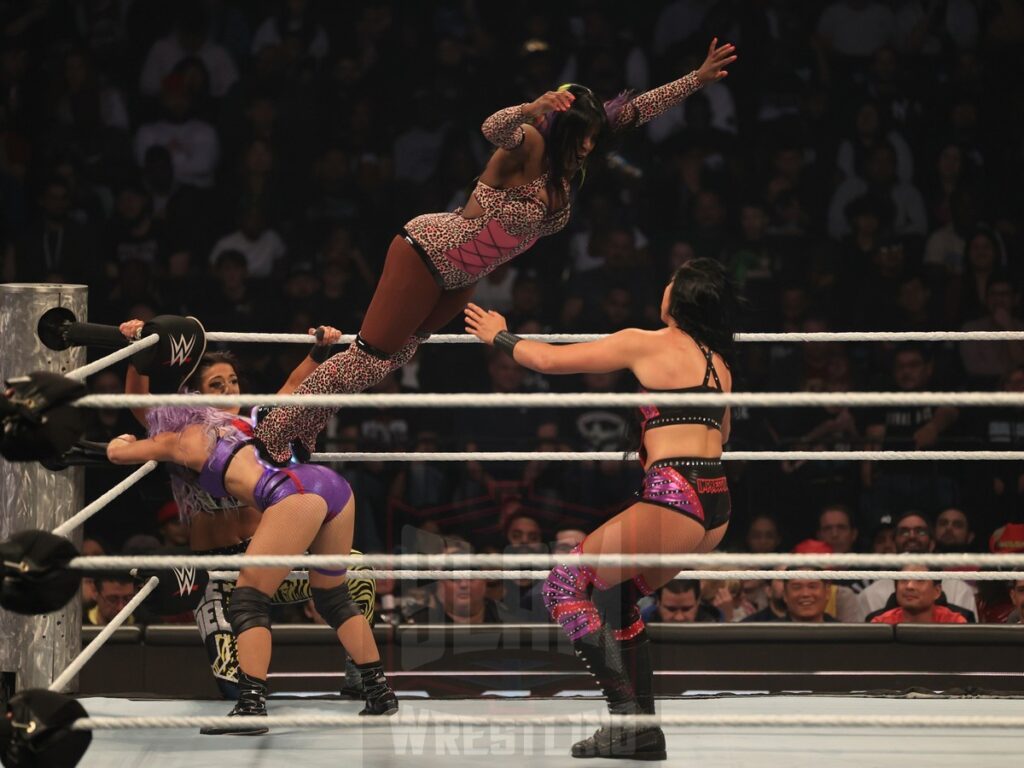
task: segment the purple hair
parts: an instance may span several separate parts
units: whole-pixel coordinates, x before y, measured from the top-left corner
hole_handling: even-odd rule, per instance
[[[146,416],[148,433],[151,437],[163,433],[179,433],[188,427],[196,425],[205,425],[211,439],[215,439],[220,431],[233,425],[238,417],[221,410],[210,407],[194,407],[166,406],[149,409]],[[172,463],[167,467],[170,475],[172,495],[177,505],[181,522],[186,525],[200,512],[212,514],[224,508],[213,504],[210,496],[197,485],[197,479],[194,472]]]
[[[167,432],[182,432],[186,427],[202,424],[214,431],[222,427],[231,425],[237,417],[224,411],[210,407],[197,407],[166,406],[149,409],[146,417],[149,436]]]
[[[633,100],[633,93],[630,91],[623,91],[619,95],[603,104],[609,125],[613,131],[623,127],[620,123],[623,111],[628,104]]]

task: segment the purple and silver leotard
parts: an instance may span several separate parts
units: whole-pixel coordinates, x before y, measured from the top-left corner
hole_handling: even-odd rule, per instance
[[[257,482],[253,492],[256,507],[262,512],[293,494],[313,494],[322,497],[327,505],[326,523],[341,512],[352,497],[351,487],[341,476],[326,467],[309,464],[296,464],[281,468],[264,464],[264,470]],[[232,459],[243,448],[252,443],[252,438],[233,428],[218,439],[199,474],[198,484],[213,497],[220,498],[230,495],[224,485],[224,478]]]

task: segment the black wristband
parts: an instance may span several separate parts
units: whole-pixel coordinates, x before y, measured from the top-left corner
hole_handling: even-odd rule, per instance
[[[315,345],[308,354],[309,358],[318,364],[322,363],[329,359],[333,354],[333,345]]]
[[[506,330],[502,330],[496,334],[493,342],[495,347],[507,353],[510,357],[514,357],[513,352],[515,347],[522,339],[518,336]]]

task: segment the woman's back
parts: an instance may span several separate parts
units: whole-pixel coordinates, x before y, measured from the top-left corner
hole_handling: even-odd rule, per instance
[[[644,343],[649,352],[641,356],[632,370],[644,389],[651,392],[673,392],[681,390],[730,392],[732,388],[731,372],[719,354],[704,349],[679,328],[670,327],[647,334]],[[728,437],[728,408],[719,421],[711,417],[705,421],[717,421],[721,428],[716,428],[705,423],[688,423],[666,424],[656,429],[644,429],[642,450],[645,455],[645,464],[662,458],[684,456],[718,458]],[[684,418],[705,418],[705,414],[712,410],[705,407],[677,407],[656,407],[655,411],[669,420],[677,413]],[[645,424],[656,414],[644,408]]]

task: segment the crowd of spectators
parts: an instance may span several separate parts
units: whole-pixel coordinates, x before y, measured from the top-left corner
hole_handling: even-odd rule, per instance
[[[573,80],[607,97],[673,80],[698,65],[712,37],[736,43],[740,57],[727,79],[704,89],[590,163],[568,227],[480,283],[475,301],[506,314],[513,331],[604,332],[657,325],[661,287],[681,263],[697,255],[722,260],[745,298],[740,331],[1023,330],[1021,298],[1024,149],[1024,9],[1014,0],[836,0],[810,5],[779,0],[691,0],[627,5],[601,0],[513,3],[278,0],[9,0],[0,3],[0,277],[5,281],[74,281],[90,285],[89,320],[110,323],[163,313],[194,314],[213,330],[302,332],[322,322],[354,332],[371,294],[390,238],[411,215],[460,206],[491,150],[477,128],[488,114]],[[730,462],[734,515],[727,548],[783,552],[812,537],[836,551],[919,551],[920,540],[936,551],[1024,550],[1024,473],[1020,462],[783,462]],[[559,530],[588,530],[630,501],[640,475],[633,462],[599,463],[353,463],[340,467],[360,497],[359,546],[385,552],[458,531],[475,551],[546,546]],[[998,390],[1024,393],[1024,343],[976,342],[957,344],[744,344],[731,357],[737,391]],[[616,409],[419,411],[344,410],[329,427],[324,446],[334,450],[628,450],[635,447],[634,415]],[[1019,410],[913,407],[734,409],[731,449],[1024,449],[1024,417]],[[430,345],[376,391],[636,391],[629,374],[544,378],[480,347]],[[677,584],[659,597],[659,615],[792,615],[837,596],[835,588]],[[135,534],[159,535],[176,547],[166,485],[155,478],[96,519],[88,531],[116,552]],[[274,391],[303,352],[293,346],[238,346],[247,391]],[[101,440],[137,427],[123,413],[98,412],[89,436]],[[432,610],[475,602],[475,588],[447,588],[421,601]],[[910,612],[932,592],[907,588],[870,604]],[[92,377],[93,391],[121,392],[124,372],[113,369]],[[108,488],[117,472],[100,468],[87,473],[91,495]],[[532,611],[530,590],[522,590],[514,611]],[[909,511],[919,516],[909,535],[900,528]]]

